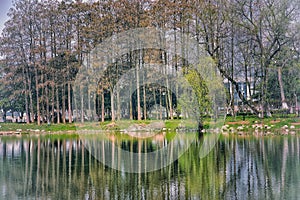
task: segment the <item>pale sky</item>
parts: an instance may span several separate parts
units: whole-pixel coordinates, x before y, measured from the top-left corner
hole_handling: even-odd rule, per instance
[[[1,33],[4,27],[4,23],[8,20],[7,14],[9,9],[12,5],[12,0],[0,0],[0,33]]]

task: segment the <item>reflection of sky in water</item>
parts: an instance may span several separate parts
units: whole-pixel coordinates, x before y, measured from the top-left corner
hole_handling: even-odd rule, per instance
[[[7,20],[8,19],[7,15],[8,11],[12,4],[12,0],[0,0],[0,29],[1,33],[4,27],[4,24]]]

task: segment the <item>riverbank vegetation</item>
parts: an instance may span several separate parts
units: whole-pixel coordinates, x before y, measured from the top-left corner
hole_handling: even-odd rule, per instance
[[[152,120],[142,120],[144,121],[133,120],[114,122],[109,121],[101,122],[78,123],[66,124],[46,124],[38,125],[35,123],[28,124],[24,123],[0,123],[0,135],[21,134],[27,134],[31,133],[36,134],[59,133],[63,134],[66,133],[74,133],[87,130],[88,131],[92,130],[93,131],[116,132],[123,133],[126,131],[130,131],[134,132],[139,131],[145,132],[149,131],[164,132],[176,132],[180,134],[181,130],[185,131],[181,125],[182,121],[177,119],[167,120],[162,121]],[[232,117],[228,115],[223,126],[219,126],[212,130],[211,128],[214,123],[212,119],[208,118],[204,118],[204,128],[203,132],[213,133],[236,134],[264,134],[262,135],[279,134],[285,135],[288,134],[300,134],[300,119],[292,115],[280,118],[266,118],[262,119],[253,115],[245,117],[241,116]],[[153,125],[153,127],[149,128],[149,124],[154,124],[156,123],[163,123],[158,125]],[[190,127],[194,126],[191,121]],[[184,126],[188,126],[187,122]]]

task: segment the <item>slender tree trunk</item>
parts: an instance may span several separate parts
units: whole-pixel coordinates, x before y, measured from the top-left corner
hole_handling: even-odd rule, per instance
[[[278,73],[278,79],[280,90],[281,97],[282,109],[288,109],[288,106],[285,98],[284,87],[283,89],[282,74],[281,67],[278,67],[277,71]]]
[[[80,91],[81,99],[80,97],[81,101],[81,123],[84,123],[84,97],[83,90],[84,89],[80,88],[81,92]]]
[[[295,101],[295,106],[297,117],[299,116],[299,112],[298,103],[297,95],[298,94],[294,93]]]
[[[34,122],[34,112],[33,99],[32,95],[31,82],[31,78],[28,73],[29,73],[27,69],[27,71],[26,74],[27,72],[28,85],[29,101],[29,108],[30,112],[28,118],[30,118],[30,121],[33,122]]]
[[[265,67],[264,71],[265,71],[263,79],[262,92],[262,112],[261,117],[264,118],[265,116],[265,112],[268,117],[271,117],[271,115],[268,101],[267,96],[267,77],[268,71],[266,67]]]
[[[231,77],[234,81],[234,23],[235,22],[231,21]],[[230,100],[231,109],[232,113],[232,115],[235,119],[235,112],[234,101],[235,103],[234,95],[235,87],[234,89],[234,84],[231,83],[230,86],[231,84]]]
[[[57,124],[60,124],[60,110],[59,97],[58,90],[58,86],[56,86],[56,106],[57,120]]]
[[[101,96],[101,119],[103,123],[105,119],[105,117],[104,114],[105,116],[105,112],[104,101],[105,101],[104,96],[104,91],[102,91]]]
[[[91,109],[92,111],[91,106],[91,95],[89,87],[88,89],[88,113],[87,114],[88,120],[89,122],[92,118],[92,112]]]
[[[170,108],[168,101],[168,93],[167,91],[164,95],[165,99],[165,102],[166,106],[165,104],[166,115],[166,119],[169,119],[170,115],[170,113],[169,106]]]
[[[251,90],[251,72],[249,75],[248,71],[248,65],[249,64],[245,65],[245,76],[246,88],[247,100],[251,100],[252,98]],[[248,76],[249,76],[250,76],[249,78]]]
[[[65,86],[63,83],[62,92],[62,121],[65,125],[66,121],[66,111],[65,113],[66,109],[66,105],[64,104],[66,104],[65,100],[66,102],[65,91]]]
[[[40,113],[40,116],[41,122],[43,125],[44,121],[46,115],[44,114],[46,113],[45,110],[45,87],[42,87],[41,89],[40,102],[41,100],[40,107],[41,105],[40,110],[41,115]],[[43,86],[45,82],[44,81],[44,76],[43,71],[40,77],[41,77],[40,79]]]
[[[177,56],[176,54],[175,67],[174,65],[175,70],[174,72],[176,76],[176,78],[178,81],[178,63]],[[177,52],[177,36],[175,30],[174,33],[174,45],[175,51],[173,52]],[[175,85],[175,97],[178,97],[178,90],[179,88],[178,83],[176,80]],[[174,31],[176,28],[176,12],[174,12],[174,19],[173,17],[174,23]],[[176,118],[179,119],[178,111],[175,107]],[[198,27],[198,17],[196,17],[195,24],[196,22],[196,27]],[[197,52],[199,55],[200,48],[198,44],[197,47]],[[199,43],[199,39],[197,36],[197,40]],[[195,34],[198,35],[198,33]],[[175,3],[175,0],[174,1]],[[197,32],[197,29],[196,30]],[[178,99],[177,100],[178,102]],[[178,104],[177,105],[178,107]]]
[[[120,120],[121,118],[121,107],[120,96],[120,92],[119,83],[117,86],[117,120]]]
[[[160,94],[159,98],[160,96],[159,103],[159,108],[160,120],[162,120],[162,94],[161,87],[159,93],[160,91],[159,96]]]
[[[143,88],[143,102],[144,100],[143,109],[144,107],[143,111],[144,115],[144,120],[147,120],[147,109],[146,104],[147,106],[146,99],[146,87],[144,83]]]
[[[94,121],[98,121],[99,119],[97,115],[96,99],[96,93],[93,93],[93,99],[92,100],[93,104],[92,107],[93,105],[92,112],[92,118]]]
[[[132,99],[133,101],[132,96],[132,84],[130,80],[129,94],[130,98],[129,103],[129,108],[130,120],[133,120],[133,106]]]
[[[235,116],[235,108],[234,104],[235,100],[234,99],[234,95],[235,89],[234,84],[230,83],[231,90],[230,88],[231,92],[230,90],[230,99],[231,113],[234,118]]]
[[[52,91],[51,106],[52,107],[51,110],[51,123],[54,123],[54,111],[55,97],[55,92],[54,81],[53,79],[53,83],[51,87]]]
[[[34,122],[35,115],[34,111],[34,107],[32,94],[33,94],[32,82],[33,70],[31,74],[30,72],[29,65],[27,68],[27,74],[29,90],[30,109],[30,114],[31,122]],[[35,58],[34,51],[35,46],[35,42],[33,34],[33,24],[31,24],[29,25],[30,39],[30,57],[29,59],[30,63],[35,63],[34,58]],[[32,67],[31,65],[30,67]],[[37,77],[36,78],[37,80]]]
[[[173,112],[172,97],[172,93],[169,88],[169,82],[167,78],[166,82],[167,80],[167,90],[168,88],[167,92],[166,96],[167,95],[168,104],[169,106],[168,105],[169,109],[169,116],[172,121],[173,119]]]
[[[157,105],[157,103],[156,100],[157,102],[156,97],[156,90],[157,89],[153,88],[153,92],[154,104],[154,108],[156,109]],[[156,118],[158,121],[159,117],[159,113],[157,109],[156,111],[155,109],[156,114]]]
[[[68,111],[69,123],[72,123],[72,114],[71,99],[71,84],[72,83],[68,82]]]
[[[47,122],[49,125],[50,121],[50,112],[49,97],[49,89],[47,85],[45,89],[46,95],[46,108]]]
[[[140,58],[139,61],[137,65],[136,66],[136,80],[137,96],[137,120],[141,120],[141,114],[140,99],[140,93],[139,78],[140,78],[139,75],[139,70]]]
[[[101,115],[102,113],[101,105],[102,99],[101,101],[102,96],[101,98],[101,93],[98,92],[96,96],[96,102],[97,100],[96,106],[97,106],[96,110],[96,114],[98,114],[99,118],[100,121],[100,116],[101,116],[103,115]],[[101,118],[101,122],[102,121],[102,117]]]
[[[78,109],[77,100],[78,95],[75,96],[76,93],[77,95],[77,92],[75,90],[79,89],[75,87],[73,88],[74,96],[73,94],[74,98],[73,100],[74,100],[73,106],[74,104],[74,109],[76,113],[75,118],[76,121],[78,121],[79,117],[79,113]],[[74,113],[73,114],[74,116]]]
[[[29,112],[28,97],[27,82],[25,76],[25,70],[23,67],[23,71],[24,83],[23,81],[24,85],[24,92],[25,90],[24,94],[25,106],[26,119],[26,123],[29,124],[30,122],[29,116]]]
[[[166,52],[165,52],[161,55],[163,55],[165,66],[165,72],[166,84],[167,90],[165,96],[166,94],[166,101],[167,117],[168,115],[167,119],[173,119],[173,111],[172,98],[172,94],[168,76],[169,72],[167,71],[169,70],[167,66],[168,66],[168,61]]]
[[[269,68],[265,67],[265,74],[264,83],[265,81],[264,86],[264,95],[265,109],[267,116],[267,117],[271,117],[272,115],[270,111],[270,106],[269,101],[267,97],[267,92],[268,92],[267,88],[269,87],[267,85],[268,81],[267,83],[268,77],[268,69]]]
[[[39,89],[38,78],[38,74],[37,65],[35,70],[36,86],[36,101],[37,117],[37,124],[40,125],[40,109],[39,94]]]
[[[112,87],[110,91],[111,103],[111,120],[114,121],[115,121],[114,105],[114,99],[112,89],[113,91]]]
[[[25,89],[25,111],[26,115],[25,113],[26,117],[26,123],[29,124],[30,124],[30,117],[29,112],[28,97],[28,91],[29,90]]]

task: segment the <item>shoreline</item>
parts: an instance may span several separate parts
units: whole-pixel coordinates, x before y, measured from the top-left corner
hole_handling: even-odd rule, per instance
[[[55,131],[35,130],[32,130],[28,131],[0,131],[0,138],[3,136],[16,136],[20,137],[25,136],[30,136],[51,135],[73,135],[71,134],[78,135],[82,135],[86,133],[90,132],[94,134],[100,134],[115,133],[128,134],[121,131],[111,130],[63,130]],[[225,131],[221,129],[213,130],[205,129],[204,131],[203,129],[203,134],[216,134],[227,135],[248,136],[262,136],[260,137],[269,136],[286,136],[293,135],[291,136],[300,135],[300,129],[295,129],[291,131],[284,130],[280,129],[275,129],[271,131],[267,130],[268,129],[245,131],[241,131],[230,129],[230,131]],[[180,134],[184,134],[184,132],[178,132],[174,131],[174,133]],[[160,132],[164,132],[166,131],[162,131]]]
[[[82,132],[91,131],[95,133],[118,133],[125,134],[129,131],[138,132],[143,130],[165,132],[183,134],[189,130],[186,126],[181,126],[181,120],[164,120],[163,123],[148,120],[146,121],[131,121],[129,124],[128,121],[114,122],[107,121],[103,122],[88,122],[84,124],[79,123],[53,124],[49,125],[45,124],[39,126],[35,124],[0,123],[0,136],[22,136],[29,135],[74,134],[85,134]],[[204,128],[201,133],[210,134],[218,134],[249,135],[262,136],[275,135],[296,135],[300,133],[300,118],[286,118],[268,119],[260,120],[256,118],[250,118],[243,120],[240,118],[233,119],[229,117],[225,120],[224,125],[220,124],[213,128],[214,123],[206,119],[204,122]]]

